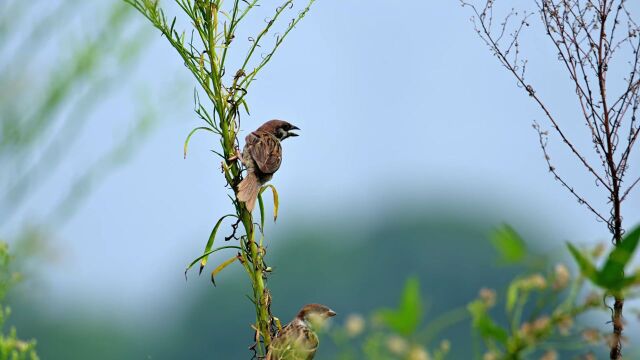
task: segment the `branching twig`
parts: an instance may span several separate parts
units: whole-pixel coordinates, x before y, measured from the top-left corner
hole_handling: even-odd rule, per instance
[[[579,112],[590,133],[593,146],[593,154],[578,148],[566,134],[563,125],[525,78],[526,59],[521,56],[521,38],[523,29],[529,26],[530,12],[509,9],[498,29],[493,29],[495,0],[475,0],[482,4],[477,7],[473,1],[461,0],[462,5],[471,9],[474,15],[472,19],[477,33],[504,67],[514,76],[519,87],[524,89],[542,110],[555,132],[577,160],[606,192],[610,214],[607,218],[592,202],[579,194],[570,183],[560,176],[551,162],[547,147],[547,135],[536,122],[534,127],[538,133],[540,145],[549,170],[559,182],[600,220],[606,223],[616,246],[620,244],[624,231],[622,220],[621,206],[640,179],[636,180],[625,191],[621,188],[630,167],[628,162],[640,133],[636,118],[640,102],[640,29],[626,5],[626,0],[536,0],[535,4],[543,27],[558,54],[558,59],[566,70],[573,85],[579,106]],[[628,61],[630,68],[625,70],[624,85],[617,96],[611,96],[612,91],[607,79],[616,55],[623,49],[627,43],[631,56]],[[612,320],[614,331],[611,347],[611,359],[619,359],[621,355],[622,319],[623,299],[616,296]],[[599,159],[600,169],[591,165],[591,158]],[[628,130],[627,136],[620,133],[623,128]],[[620,30],[626,24],[626,31]]]

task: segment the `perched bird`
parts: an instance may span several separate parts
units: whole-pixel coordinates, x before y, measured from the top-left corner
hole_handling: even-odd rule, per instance
[[[298,134],[292,132],[292,130],[299,130],[299,128],[285,121],[279,120],[269,120],[245,138],[245,146],[241,155],[242,162],[245,166],[247,170],[246,177],[242,180],[238,186],[238,192],[237,196],[238,200],[245,203],[247,210],[251,212],[254,208],[258,194],[262,186],[272,178],[274,173],[279,169],[282,159],[282,148],[280,142],[289,137],[298,136]]]
[[[318,338],[314,330],[320,329],[328,318],[337,315],[334,311],[324,305],[318,304],[308,304],[303,307],[294,319],[279,332],[273,340],[269,347],[266,360],[309,360],[313,359],[319,344]]]

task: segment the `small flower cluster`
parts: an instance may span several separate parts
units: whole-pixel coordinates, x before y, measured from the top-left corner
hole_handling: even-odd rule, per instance
[[[358,359],[365,358],[374,360],[379,359],[418,360],[443,360],[450,350],[452,344],[447,340],[443,340],[433,349],[428,349],[417,341],[415,337],[401,335],[389,329],[379,317],[374,316],[368,321],[361,314],[351,314],[346,319],[343,325],[335,328],[330,333],[331,338],[341,350],[340,359]]]
[[[603,342],[599,331],[590,328],[580,329],[576,322],[576,318],[590,310],[602,307],[602,294],[592,293],[580,300],[578,295],[584,292],[585,282],[581,276],[573,277],[565,264],[557,264],[546,274],[537,272],[514,279],[509,285],[505,299],[505,306],[508,317],[508,325],[502,325],[489,314],[499,301],[496,291],[485,288],[481,289],[477,299],[468,305],[468,309],[472,316],[474,329],[484,341],[486,349],[482,360],[495,360],[525,358],[535,358],[543,360],[555,360],[560,358],[558,351],[551,345],[554,340],[561,340],[564,345],[573,342],[584,344],[580,350],[589,351],[589,347]],[[581,354],[581,359],[589,359],[592,353]]]
[[[368,319],[358,314],[352,314],[346,317],[344,324],[332,330],[329,334],[340,350],[340,359],[353,359],[386,360],[392,359],[403,360],[443,360],[450,350],[451,346],[450,342],[446,339],[434,341],[425,329],[430,324],[422,324],[423,312],[423,305],[417,279],[408,279],[402,297],[411,301],[402,301],[398,309],[384,309],[374,312]]]

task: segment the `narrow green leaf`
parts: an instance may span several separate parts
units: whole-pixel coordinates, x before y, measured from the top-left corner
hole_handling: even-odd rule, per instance
[[[202,259],[218,251],[226,249],[233,249],[242,250],[242,248],[238,246],[224,246],[209,251],[207,252],[195,259],[186,267],[185,272],[185,279],[187,276],[187,272],[197,263]]]
[[[614,248],[609,255],[609,256],[598,276],[599,280],[603,287],[613,290],[620,290],[624,279],[624,269],[631,259],[637,247],[640,240],[640,227],[637,227],[622,239],[619,245]]]
[[[624,289],[631,286],[636,286],[640,285],[640,270],[637,270],[632,276],[626,277],[624,279],[621,284],[621,289]]]
[[[214,285],[216,285],[215,280],[215,276],[219,273],[225,268],[237,260],[238,260],[238,256],[233,256],[235,257],[230,258],[222,263],[213,270],[211,274],[211,280]]]
[[[526,244],[516,231],[510,226],[505,224],[499,227],[491,236],[491,241],[493,245],[500,254],[502,263],[507,264],[515,264],[520,262],[525,258],[527,251]]]
[[[261,231],[264,231],[265,214],[264,205],[261,192],[258,195],[258,201],[260,213],[260,223]]]
[[[188,144],[192,135],[197,131],[200,130],[207,130],[211,132],[215,132],[210,128],[206,127],[197,127],[190,132],[187,137],[184,144],[184,158],[186,159],[188,147]]]
[[[274,185],[269,184],[264,186],[263,187],[260,192],[260,194],[266,190],[268,188],[270,188],[272,192],[273,196],[274,212],[274,223],[277,219],[278,215],[279,202],[279,198],[278,193]]]
[[[423,306],[421,297],[419,280],[414,277],[407,280],[402,296],[400,311],[404,317],[405,323],[408,323],[407,329],[409,329],[412,334],[420,323],[423,313]]]
[[[247,114],[248,115],[250,115],[250,113],[248,105],[244,99],[241,102],[244,107]]]
[[[170,27],[170,29],[169,33],[171,33],[174,31],[174,27],[176,22],[176,19],[178,18],[174,17]]]
[[[513,281],[512,281],[508,288],[507,293],[506,309],[508,313],[512,312],[517,300],[520,287],[520,281],[521,280],[517,279]]]
[[[225,218],[230,217],[235,217],[235,215],[231,214],[227,214],[220,218],[215,225],[210,235],[206,245],[204,251],[205,254],[210,251],[212,247],[218,230],[221,224]],[[202,273],[203,268],[206,266],[207,261],[208,257],[205,256],[202,260],[201,263],[199,273]]]
[[[599,285],[598,277],[598,273],[596,268],[594,264],[578,250],[575,246],[568,242],[567,241],[567,246],[571,254],[574,258],[578,265],[582,274],[587,278],[593,282],[594,284]]]

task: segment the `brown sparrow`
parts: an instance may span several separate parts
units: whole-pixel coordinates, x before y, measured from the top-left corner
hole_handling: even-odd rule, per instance
[[[314,357],[319,344],[318,337],[314,331],[320,328],[328,318],[337,315],[334,311],[324,305],[318,304],[308,304],[303,307],[294,319],[281,330],[272,341],[265,360],[312,360]]]
[[[247,170],[247,175],[238,186],[238,200],[245,203],[247,209],[250,213],[254,208],[256,199],[262,186],[272,178],[274,173],[279,169],[282,159],[282,148],[280,142],[288,137],[299,136],[291,130],[299,130],[299,128],[285,121],[279,120],[269,120],[245,138],[245,146],[241,155],[242,162]]]

